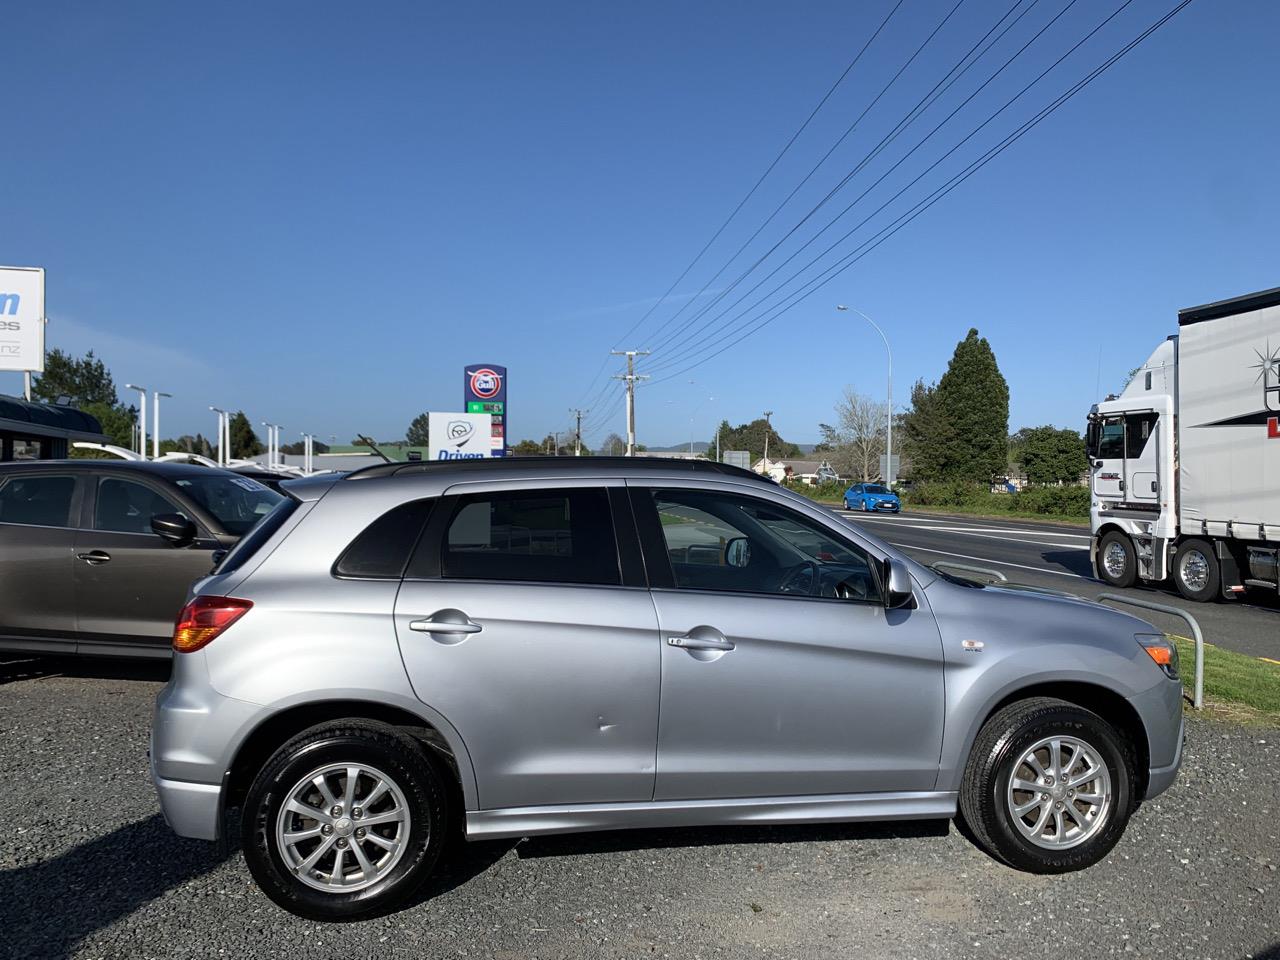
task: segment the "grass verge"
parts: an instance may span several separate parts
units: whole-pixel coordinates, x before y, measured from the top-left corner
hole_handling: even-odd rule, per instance
[[[1225,650],[1206,642],[1204,678],[1205,713],[1211,717],[1235,722],[1280,725],[1280,666],[1254,657]],[[1179,652],[1183,682],[1189,696],[1194,684],[1195,646],[1192,640],[1174,635]]]

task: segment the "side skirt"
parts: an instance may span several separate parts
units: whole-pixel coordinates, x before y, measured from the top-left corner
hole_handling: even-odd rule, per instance
[[[618,829],[747,824],[789,824],[917,819],[945,819],[955,816],[957,792],[943,791],[726,799],[534,806],[467,811],[467,839],[490,839]]]

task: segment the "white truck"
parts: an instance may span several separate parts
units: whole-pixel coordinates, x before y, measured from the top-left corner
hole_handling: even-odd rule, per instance
[[[1119,397],[1092,405],[1086,434],[1091,476],[1092,561],[1098,577],[1115,586],[1128,587],[1140,581],[1156,585],[1170,578],[1183,597],[1199,601],[1234,598],[1252,590],[1277,594],[1280,584],[1280,287],[1179,311],[1179,333],[1159,345]]]

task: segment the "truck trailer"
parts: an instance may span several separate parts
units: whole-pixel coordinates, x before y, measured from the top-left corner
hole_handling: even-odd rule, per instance
[[[1280,585],[1280,293],[1280,287],[1179,311],[1178,333],[1159,345],[1118,397],[1092,405],[1088,419],[1087,446],[1091,472],[1091,556],[1097,577],[1117,587],[1171,580],[1183,596],[1196,601],[1231,599],[1255,591],[1277,595]]]

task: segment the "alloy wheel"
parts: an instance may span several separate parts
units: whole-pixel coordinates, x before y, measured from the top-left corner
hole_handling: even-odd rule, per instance
[[[275,837],[277,848],[287,868],[305,885],[330,893],[348,893],[369,887],[393,869],[406,850],[412,824],[404,792],[392,778],[368,764],[331,764],[308,773],[291,788],[277,818]]]
[[[1113,802],[1112,782],[1109,770],[1099,751],[1083,740],[1069,736],[1054,736],[1042,739],[1028,747],[1014,764],[1006,789],[1006,805],[1014,826],[1025,839],[1039,847],[1055,850],[1067,849],[1083,843],[1098,833],[1110,818]]]
[[[1190,549],[1184,553],[1179,564],[1179,578],[1186,587],[1194,593],[1198,593],[1205,590],[1209,582],[1209,562],[1203,553],[1195,549]]]
[[[1108,575],[1112,578],[1118,580],[1124,577],[1127,568],[1128,560],[1127,554],[1123,544],[1118,541],[1112,540],[1106,547],[1103,553],[1103,565]]]

